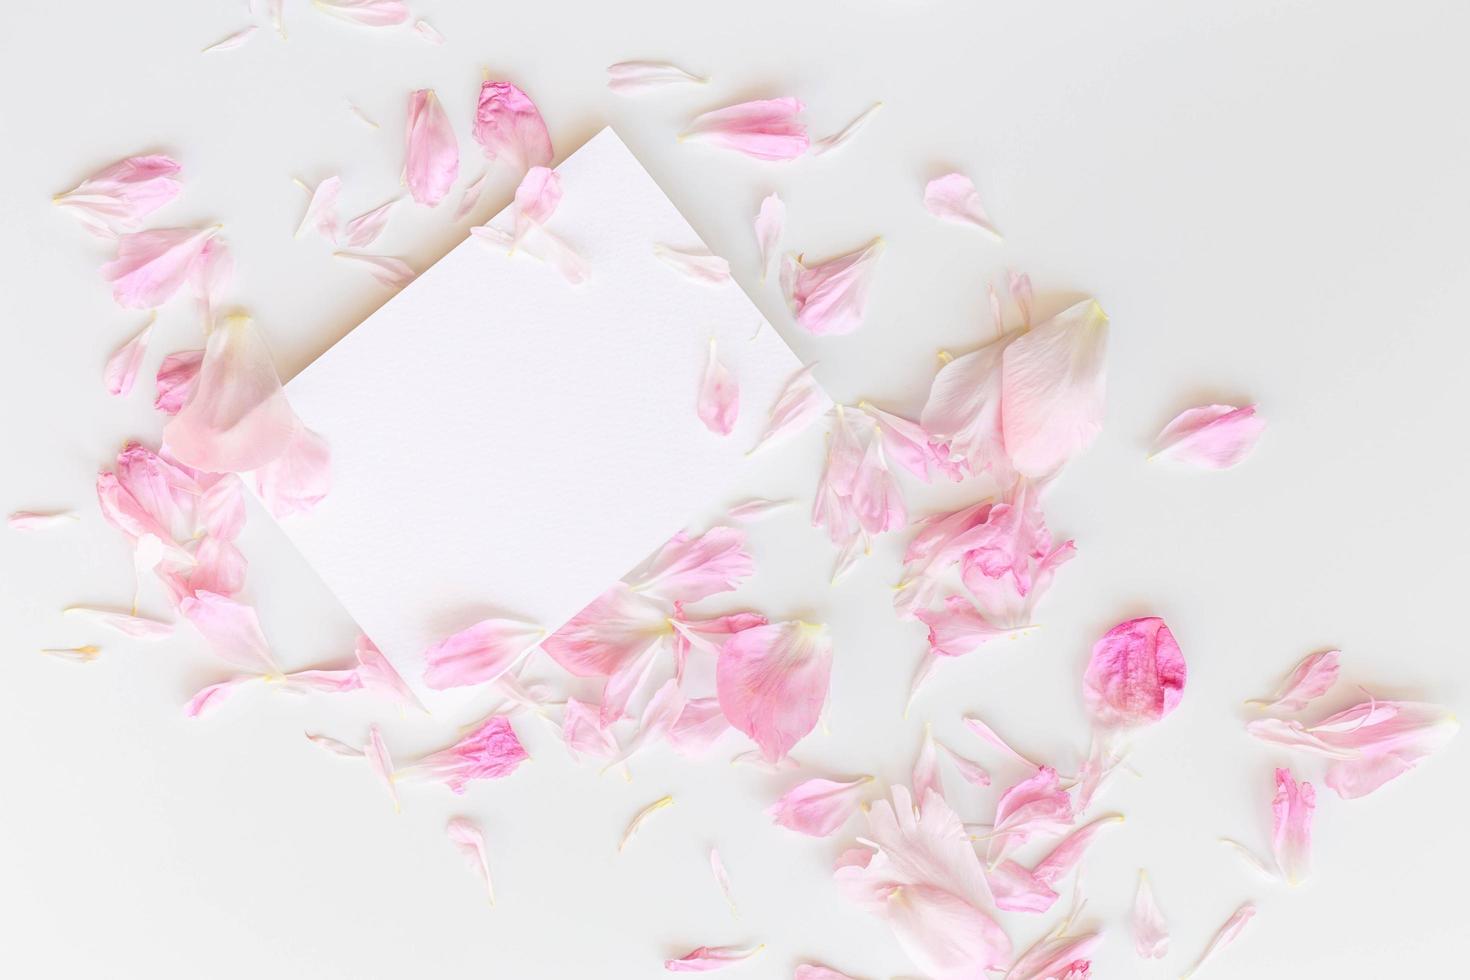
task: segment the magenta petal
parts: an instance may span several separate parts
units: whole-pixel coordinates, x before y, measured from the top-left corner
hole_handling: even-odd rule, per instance
[[[457,141],[447,116],[432,89],[422,89],[411,93],[406,134],[406,153],[404,169],[404,179],[415,202],[434,207],[446,196],[458,175],[459,155]]]
[[[703,142],[742,153],[757,159],[778,161],[795,159],[806,153],[809,143],[805,124],[797,118],[805,107],[800,100],[790,97],[746,102],[704,113],[693,120],[681,139]]]
[[[783,286],[799,326],[815,336],[841,335],[850,333],[860,326],[865,315],[873,272],[884,245],[882,239],[877,239],[862,248],[813,266],[807,266],[798,258],[788,258],[782,272]]]
[[[719,702],[731,724],[757,742],[766,761],[775,762],[785,757],[792,747],[815,727],[828,693],[832,655],[831,644],[824,626],[792,621],[748,629],[733,635],[720,652],[716,673]]]
[[[1095,644],[1084,678],[1084,695],[1090,712],[1096,721],[1108,727],[1135,727],[1156,722],[1171,712],[1181,700],[1187,674],[1186,664],[1172,633],[1159,617],[1145,617],[1124,622],[1110,630]]]
[[[517,621],[493,618],[484,620],[458,632],[431,646],[425,652],[425,683],[431,688],[439,690],[494,681],[508,670],[532,648],[544,631]]]
[[[553,158],[552,143],[545,123],[538,109],[524,91],[509,82],[486,81],[481,86],[472,133],[489,160],[504,160],[519,172],[537,166],[549,166]]]
[[[1241,461],[1251,452],[1265,427],[1265,421],[1257,414],[1255,406],[1208,405],[1189,409],[1181,413],[1162,430],[1156,441],[1156,449],[1152,457],[1166,457],[1181,460],[1204,468],[1221,469],[1232,467]]]

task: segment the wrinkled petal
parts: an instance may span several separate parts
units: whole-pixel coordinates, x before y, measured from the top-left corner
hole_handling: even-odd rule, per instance
[[[860,131],[865,127],[874,114],[883,106],[883,102],[876,102],[856,117],[841,130],[833,134],[815,141],[811,146],[811,155],[819,156],[836,149],[847,143]]]
[[[274,675],[282,673],[275,662],[268,643],[262,631],[254,608],[222,595],[200,590],[182,600],[179,610],[204,637],[213,653],[226,663],[260,674]]]
[[[807,127],[797,117],[805,108],[800,100],[788,98],[750,101],[707,112],[695,118],[679,139],[697,141],[736,151],[760,160],[790,160],[802,156],[808,149]]]
[[[174,624],[119,611],[86,606],[71,606],[62,611],[66,614],[86,619],[130,637],[150,640],[165,638],[172,635],[174,631]]]
[[[755,232],[760,256],[761,282],[765,281],[778,254],[779,245],[784,229],[786,213],[786,205],[776,193],[772,193],[763,199],[754,223]]]
[[[155,318],[151,317],[143,328],[109,358],[104,369],[104,383],[109,393],[115,396],[124,396],[131,392],[143,359],[146,354],[148,342]]]
[[[620,840],[618,847],[619,852],[623,851],[645,822],[651,815],[673,804],[673,797],[666,795],[641,809],[630,822]]]
[[[511,725],[510,719],[502,715],[492,715],[449,748],[427,755],[414,764],[399,772],[399,776],[416,776],[442,781],[455,794],[463,794],[466,783],[474,780],[503,778],[511,773],[529,757]]]
[[[697,404],[697,415],[706,428],[717,435],[728,436],[733,430],[739,414],[739,386],[729,369],[718,359],[715,339],[711,337],[705,372],[701,381]]]
[[[102,237],[113,237],[116,231],[136,231],[142,219],[175,198],[183,188],[178,176],[181,166],[168,155],[154,154],[130,157],[115,163],[92,175],[70,191],[52,198],[55,203],[76,215],[88,230]]]
[[[373,244],[382,233],[391,210],[399,199],[395,198],[348,221],[336,243],[352,249],[364,248]],[[468,197],[469,188],[465,192]]]
[[[1218,931],[1194,965],[1181,975],[1181,980],[1188,980],[1195,975],[1223,949],[1233,943],[1256,912],[1255,904],[1247,902],[1238,908]]]
[[[483,833],[475,823],[463,816],[454,816],[446,823],[446,834],[450,842],[463,857],[468,865],[482,881],[491,905],[495,903],[494,889],[489,870]]]
[[[340,176],[331,176],[320,181],[312,191],[303,216],[295,232],[295,237],[299,238],[310,228],[315,228],[320,235],[328,241],[336,241],[338,217],[336,209],[342,183]]]
[[[612,64],[607,69],[609,89],[620,94],[631,94],[672,84],[686,83],[705,84],[709,79],[694,75],[670,63],[646,61],[629,61]]]
[[[117,238],[117,257],[102,267],[102,278],[112,284],[114,301],[125,308],[148,309],[161,306],[184,285],[206,245],[219,230],[219,225],[204,229],[186,228],[158,229],[122,235]]]
[[[1155,450],[1150,458],[1165,457],[1179,460],[1210,469],[1232,468],[1251,452],[1265,427],[1265,420],[1257,414],[1255,406],[1208,405],[1189,409],[1181,413],[1164,428],[1156,439]]]
[[[951,173],[929,181],[924,191],[924,205],[932,216],[952,222],[972,225],[980,229],[997,241],[1002,241],[1001,237],[983,208],[973,182],[965,174]]]
[[[1084,678],[1084,695],[1090,713],[1098,723],[1108,727],[1135,727],[1156,722],[1172,712],[1182,698],[1187,672],[1185,661],[1172,633],[1159,617],[1145,617],[1124,622],[1113,628],[1095,644]]]
[[[349,260],[366,266],[379,283],[391,289],[400,289],[415,278],[416,273],[407,263],[396,257],[341,251],[333,252],[335,257]]]
[[[831,400],[812,377],[813,365],[807,365],[789,380],[771,407],[767,427],[751,453],[769,443],[802,431],[831,407]]]
[[[668,541],[650,560],[646,568],[631,582],[634,592],[670,601],[692,602],[735,589],[754,572],[754,561],[745,549],[746,532],[738,528],[716,526],[693,538],[681,531]]]
[[[1108,320],[1096,300],[1084,300],[1019,336],[1004,349],[1002,372],[1001,416],[1005,450],[1017,472],[1032,479],[1050,475],[1075,454],[1090,445],[1102,427],[1104,410],[1105,366]]]
[[[536,627],[512,620],[491,618],[479,622],[432,645],[424,653],[425,667],[424,682],[432,689],[439,690],[494,681],[512,667],[533,647],[544,631]]]
[[[832,650],[825,626],[793,621],[747,629],[731,637],[721,651],[715,672],[720,706],[732,725],[754,739],[768,763],[785,757],[791,748],[814,728],[827,697],[831,668]]]
[[[405,161],[403,175],[413,200],[421,204],[434,207],[446,196],[459,173],[459,154],[457,140],[447,116],[432,89],[420,89],[410,95],[406,137]]]
[[[1272,848],[1277,866],[1288,884],[1295,885],[1304,880],[1309,870],[1312,821],[1315,808],[1315,791],[1311,784],[1306,782],[1297,783],[1288,769],[1276,768],[1275,775],[1276,791],[1271,804],[1273,821]]]
[[[728,260],[712,254],[706,249],[686,249],[655,243],[653,247],[654,255],[670,267],[691,281],[707,285],[722,285],[731,281]]]
[[[1312,701],[1324,695],[1336,681],[1339,671],[1340,651],[1330,650],[1312,654],[1300,661],[1272,697],[1246,702],[1262,709],[1289,712],[1300,711]]]
[[[1131,920],[1135,951],[1141,959],[1161,959],[1167,954],[1170,940],[1168,926],[1154,899],[1147,873],[1140,871]]]
[[[747,948],[723,947],[700,947],[677,959],[666,960],[665,971],[676,973],[703,973],[722,969],[733,963],[747,959],[764,949],[764,945]]]
[[[810,779],[797,785],[780,797],[767,811],[773,822],[792,831],[814,837],[828,837],[837,832],[858,809],[865,787],[874,780],[872,776],[862,776],[846,782],[818,778]]]
[[[538,109],[525,92],[509,82],[495,82],[487,80],[481,86],[472,133],[489,160],[503,160],[520,172],[535,166],[548,166],[553,158],[552,143],[545,123]]]
[[[860,326],[865,314],[876,261],[884,246],[882,239],[876,239],[863,248],[812,266],[807,266],[798,258],[788,257],[782,273],[783,287],[798,325],[816,337],[849,334]]]

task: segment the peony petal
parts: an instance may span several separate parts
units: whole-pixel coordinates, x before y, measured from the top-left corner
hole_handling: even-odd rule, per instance
[[[464,858],[469,866],[482,881],[491,905],[495,904],[494,888],[489,871],[484,837],[482,832],[474,822],[463,816],[454,816],[446,823],[446,835],[453,846]]]
[[[609,89],[620,94],[632,94],[673,84],[688,83],[705,84],[709,79],[696,76],[670,63],[646,61],[629,61],[612,64],[607,69]]]
[[[990,640],[1015,631],[994,627],[977,611],[969,600],[961,596],[952,595],[945,598],[945,609],[939,613],[921,609],[915,616],[929,628],[928,640],[932,651],[939,656],[956,657],[971,653]]]
[[[1031,769],[1039,769],[1040,765],[1032,761],[1014,749],[1007,742],[982,720],[973,716],[963,717],[963,722],[970,731],[1000,750],[1014,760]]]
[[[1092,840],[1101,829],[1114,824],[1124,822],[1121,814],[1111,814],[1100,817],[1073,831],[1052,849],[1048,855],[1040,860],[1031,871],[1037,879],[1048,885],[1052,885],[1072,871],[1080,862]]]
[[[872,782],[874,777],[865,775],[845,782],[814,778],[798,784],[777,800],[767,811],[773,822],[792,831],[812,837],[828,837],[836,833],[857,810],[866,786]]]
[[[792,747],[814,728],[827,697],[831,670],[832,650],[825,626],[793,621],[757,627],[737,633],[724,644],[715,671],[720,706],[732,725],[755,740],[767,762],[775,762],[786,756]]]
[[[1156,448],[1150,459],[1161,457],[1176,459],[1209,469],[1229,468],[1240,462],[1251,452],[1265,427],[1265,421],[1257,414],[1255,406],[1208,405],[1185,410],[1173,419],[1156,438]]]
[[[167,355],[160,364],[156,376],[156,386],[155,409],[167,415],[175,415],[193,394],[199,371],[205,354],[204,350],[189,350]]]
[[[492,682],[509,670],[532,648],[545,631],[529,624],[505,619],[488,618],[464,629],[430,646],[423,655],[426,665],[424,679],[429,688],[437,690]]]
[[[467,783],[475,780],[503,778],[515,771],[528,756],[509,719],[503,715],[495,714],[473,727],[454,745],[425,756],[412,765],[398,771],[397,777],[426,778],[442,782],[454,793],[462,794]]]
[[[337,241],[337,226],[338,220],[336,208],[342,182],[340,176],[330,176],[319,182],[311,192],[311,196],[301,220],[295,232],[295,237],[299,238],[310,228],[315,228],[320,235],[328,241]],[[305,189],[306,185],[297,180],[298,185]]]
[[[221,228],[217,225],[206,229],[182,228],[158,229],[118,236],[116,258],[102,267],[102,277],[113,285],[113,297],[118,304],[127,308],[146,309],[160,307],[184,285],[206,245]]]
[[[8,516],[7,523],[11,528],[22,531],[43,530],[74,523],[80,519],[74,512],[68,511],[39,512],[29,511],[15,511]]]
[[[258,25],[251,25],[239,30],[204,48],[201,53],[210,53],[231,50],[242,46],[253,36],[258,29]]]
[[[647,565],[632,581],[633,592],[673,602],[692,602],[735,589],[754,572],[754,561],[745,549],[746,535],[743,529],[721,526],[716,526],[693,538],[683,532],[677,534],[652,556]]]
[[[390,754],[384,742],[379,727],[375,724],[369,727],[369,740],[364,749],[364,754],[372,771],[387,790],[394,805],[395,811],[401,810],[395,783],[395,771]]]
[[[185,705],[184,713],[187,718],[198,718],[215,710],[242,685],[260,679],[253,676],[231,678],[226,681],[210,685],[197,692]]]
[[[777,257],[779,245],[784,229],[786,213],[785,204],[775,192],[763,199],[754,223],[755,232],[760,255],[761,281],[765,281]]]
[[[478,205],[481,197],[484,183],[488,173],[483,172],[464,188],[460,202],[456,208],[452,220],[458,222],[468,217]]]
[[[1297,783],[1288,769],[1278,768],[1274,772],[1276,790],[1271,806],[1273,819],[1272,848],[1277,866],[1288,884],[1298,885],[1306,878],[1309,869],[1312,822],[1315,807],[1315,791],[1311,784],[1306,782]]]
[[[738,918],[738,913],[732,893],[730,881],[726,868],[717,848],[710,848],[709,857],[712,874],[733,915]]]
[[[841,147],[850,140],[865,127],[871,118],[884,105],[881,101],[875,103],[856,117],[840,131],[816,141],[811,146],[811,155],[819,156]]]
[[[156,316],[151,316],[143,328],[109,358],[104,369],[104,382],[109,393],[115,396],[125,396],[132,390],[143,359],[146,354],[148,341]]]
[[[90,232],[104,238],[114,238],[119,231],[135,231],[143,218],[174,199],[183,188],[178,176],[181,166],[168,155],[154,154],[130,157],[112,164],[89,177],[72,190],[54,197],[53,202],[74,214]]]
[[[344,251],[333,252],[335,257],[350,260],[367,266],[376,280],[390,289],[400,289],[414,279],[416,274],[408,264],[399,258]]]
[[[1102,427],[1105,386],[1104,378],[1108,320],[1096,300],[1083,300],[1023,334],[1006,347],[1003,354],[1001,414],[1005,450],[1017,472],[1034,480],[1051,474],[1075,454],[1090,445]]]
[[[957,223],[973,225],[985,232],[997,242],[1003,240],[983,208],[973,182],[965,174],[951,173],[930,181],[926,186],[924,194],[924,205],[931,215],[941,219]]]
[[[1290,712],[1300,711],[1312,701],[1324,695],[1336,681],[1339,671],[1340,652],[1335,649],[1312,654],[1299,662],[1274,695],[1267,699],[1259,699],[1246,702],[1262,709]]]
[[[359,121],[369,128],[376,130],[380,128],[379,124],[370,117],[366,113],[363,109],[352,102],[348,100],[347,107],[350,114]]]
[[[426,710],[398,672],[370,639],[365,636],[359,636],[355,644],[354,652],[358,665],[356,672],[363,688],[375,692],[404,707],[412,707],[422,711]]]
[[[764,945],[748,948],[722,947],[700,947],[677,959],[667,960],[664,965],[666,971],[676,973],[699,973],[720,970],[733,963],[747,959],[764,949]]]
[[[757,520],[777,511],[788,507],[797,501],[791,499],[779,500],[772,500],[764,498],[748,498],[731,506],[726,512],[726,516],[733,520],[744,521]]]
[[[452,127],[433,89],[421,89],[412,93],[409,101],[404,172],[404,180],[413,199],[420,204],[435,206],[445,197],[458,175],[459,165],[458,144]]]
[[[937,372],[918,424],[937,443],[947,446],[950,457],[965,460],[974,472],[989,470],[996,473],[998,482],[1009,482],[1010,463],[1005,453],[1001,421],[1001,400],[1004,353],[1008,342],[1005,338],[949,361]]]
[[[544,166],[534,166],[527,171],[517,187],[514,198],[516,208],[515,229],[511,246],[512,251],[522,242],[532,229],[540,228],[547,223],[561,202],[563,194],[560,175]]]
[[[314,5],[323,12],[356,25],[368,27],[381,27],[394,26],[405,22],[410,16],[409,7],[401,0],[313,0]]]
[[[336,243],[342,246],[353,249],[365,248],[373,244],[381,234],[386,224],[390,212],[400,198],[395,198],[348,221]],[[469,188],[465,192],[468,197]]]
[[[656,243],[652,246],[654,255],[689,280],[706,285],[722,285],[731,281],[729,264],[726,260],[703,249],[683,249]]]
[[[1000,969],[1009,953],[1009,943],[999,925],[983,910],[949,891],[923,883],[893,889],[884,916],[900,945],[923,973],[944,980],[958,980],[969,977],[983,977],[985,970]]]
[[[729,369],[718,360],[715,339],[711,337],[706,368],[700,386],[697,405],[697,416],[709,430],[717,435],[728,436],[732,432],[738,418],[739,408],[739,386]]]
[[[887,465],[881,438],[871,437],[852,484],[850,502],[853,515],[861,529],[868,535],[900,530],[908,525],[907,510],[900,487]]]
[[[1160,959],[1167,955],[1170,937],[1167,924],[1154,899],[1147,872],[1140,870],[1131,920],[1135,951],[1141,959]]]
[[[802,431],[826,411],[833,403],[812,377],[813,365],[804,367],[788,381],[770,409],[768,424],[760,439],[752,449],[751,453],[770,442],[776,441]]]
[[[673,797],[667,795],[642,808],[629,823],[618,845],[618,851],[622,852],[637,833],[645,821],[654,813],[673,804]]]
[[[422,39],[431,44],[436,45],[443,45],[446,41],[445,37],[427,21],[420,19],[414,23],[414,30]]]
[[[180,611],[206,639],[212,652],[226,663],[260,674],[275,675],[282,673],[275,662],[255,611],[252,607],[212,592],[201,590],[184,598],[180,605]]]
[[[331,487],[331,450],[323,438],[303,426],[297,432],[280,455],[253,472],[257,492],[272,514],[278,518],[310,512],[326,495]]]
[[[215,473],[255,470],[284,453],[302,425],[287,402],[263,337],[246,315],[232,315],[210,334],[194,391],[180,410],[164,427],[164,439],[174,458],[198,470]]]
[[[802,964],[797,966],[792,980],[855,980],[855,978],[827,967],[815,964]]]
[[[151,640],[165,638],[172,635],[174,631],[174,624],[123,612],[87,606],[70,606],[62,611],[66,614],[81,617],[130,637]]]
[[[1054,836],[1066,831],[1072,824],[1074,817],[1072,801],[1069,795],[1060,789],[1056,770],[1043,766],[1030,776],[1006,790],[998,801],[992,830],[987,847],[986,861],[995,867],[1009,850],[1036,836]]]
[[[1257,911],[1253,903],[1247,902],[1239,907],[1221,927],[1193,966],[1181,975],[1181,980],[1188,980],[1195,975],[1223,949],[1235,940]]]
[[[796,118],[804,109],[804,103],[790,97],[746,102],[707,112],[695,118],[680,137],[680,141],[693,140],[736,151],[760,160],[790,160],[802,156],[808,149],[807,127]]]
[[[1094,647],[1084,678],[1084,694],[1088,708],[1095,721],[1106,727],[1136,727],[1157,722],[1174,710],[1182,697],[1188,669],[1171,631],[1159,617],[1145,617],[1120,623],[1102,637]]]
[[[880,238],[857,250],[810,267],[803,264],[799,258],[787,258],[782,275],[784,289],[798,325],[814,336],[845,335],[860,327],[866,311],[873,270],[885,244]]]
[[[534,166],[549,166],[553,158],[552,143],[545,123],[538,109],[523,90],[508,82],[495,82],[487,80],[481,86],[472,132],[489,160],[504,160],[520,173]]]

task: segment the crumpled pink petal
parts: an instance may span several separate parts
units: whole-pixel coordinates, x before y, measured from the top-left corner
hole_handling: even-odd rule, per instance
[[[1102,428],[1104,410],[1105,370],[1108,319],[1097,302],[1089,299],[1078,303],[1020,335],[1005,348],[1002,369],[1001,419],[1005,450],[1018,474],[1035,479],[1050,475],[1075,454],[1090,445]]]
[[[757,159],[779,161],[795,159],[807,152],[809,141],[805,124],[797,118],[805,107],[799,99],[787,97],[746,102],[704,113],[694,119],[679,139],[701,142],[736,151]]]
[[[924,191],[924,205],[931,215],[943,220],[976,226],[998,242],[1003,239],[984,210],[974,185],[970,178],[961,173],[951,173],[929,181]]]
[[[1142,959],[1161,959],[1167,954],[1170,936],[1167,923],[1157,905],[1146,872],[1140,871],[1136,894],[1131,916],[1131,923],[1136,954]]]
[[[1037,836],[1055,836],[1065,832],[1073,825],[1074,813],[1070,796],[1059,787],[1058,775],[1052,767],[1043,766],[1030,776],[1006,790],[998,802],[988,843],[986,861],[992,867],[996,866],[1008,851]]]
[[[1208,405],[1189,409],[1181,413],[1162,430],[1156,440],[1156,448],[1150,458],[1166,457],[1183,461],[1208,469],[1222,469],[1232,467],[1240,462],[1251,452],[1265,427],[1265,420],[1258,415],[1255,406]]]
[[[705,372],[701,381],[697,403],[697,416],[710,432],[727,437],[733,430],[739,414],[739,386],[731,372],[718,358],[715,338],[711,338]]]
[[[752,453],[768,443],[793,435],[803,430],[824,413],[833,403],[812,377],[813,364],[804,367],[788,381],[770,409],[768,424],[760,439],[752,449]]]
[[[314,6],[323,12],[357,25],[368,27],[387,27],[404,23],[410,16],[410,11],[404,0],[313,0]]]
[[[715,671],[719,704],[732,725],[756,741],[765,760],[773,763],[785,757],[792,747],[815,727],[827,697],[831,670],[832,650],[826,627],[792,620],[748,629],[733,635],[722,648]]]
[[[880,238],[857,250],[812,266],[804,265],[801,259],[788,256],[782,269],[782,286],[798,325],[814,336],[845,335],[858,329],[865,315],[876,261],[883,251],[884,241]]]
[[[766,811],[775,824],[804,835],[814,837],[828,837],[836,833],[859,808],[864,790],[873,780],[873,776],[862,776],[848,781],[837,781],[820,778],[806,780],[785,793]]]
[[[139,227],[142,219],[175,198],[182,189],[182,183],[177,177],[181,169],[179,164],[168,155],[155,154],[130,157],[113,164],[89,177],[72,190],[54,197],[53,202],[73,213],[92,234],[111,239],[119,231],[134,231]]]
[[[410,95],[406,136],[406,152],[403,176],[413,199],[420,204],[435,206],[446,196],[459,173],[459,151],[456,137],[447,116],[432,89],[420,89]]]
[[[1290,712],[1300,711],[1314,700],[1325,694],[1336,681],[1339,671],[1340,652],[1335,649],[1311,654],[1296,665],[1276,693],[1271,698],[1254,700],[1246,702],[1263,710],[1272,710]]]
[[[669,601],[692,602],[737,588],[743,580],[754,573],[754,561],[745,549],[746,533],[743,529],[723,526],[716,526],[693,538],[682,530],[669,540],[650,560],[647,566],[632,582],[632,589],[637,593]]]
[[[916,613],[917,618],[929,628],[928,640],[931,652],[946,657],[958,657],[972,652],[991,639],[1013,632],[1009,629],[1001,629],[991,625],[974,607],[970,601],[960,596],[952,595],[945,598],[945,609],[937,613],[922,609]]]
[[[455,633],[431,646],[424,652],[426,685],[435,690],[492,682],[514,666],[536,643],[544,631],[528,624],[506,619],[488,618]]]
[[[168,415],[175,415],[192,395],[205,354],[204,350],[186,350],[167,355],[160,364],[156,376],[156,394],[154,404],[155,410]]]
[[[1029,625],[1036,604],[1049,588],[1057,569],[1075,556],[1076,548],[1070,540],[1059,544],[1052,538],[1039,503],[1039,491],[1029,481],[1019,480],[986,517],[950,543],[951,552],[961,551],[962,580],[982,612],[990,622],[1018,629]]]
[[[232,315],[210,333],[192,396],[164,428],[164,439],[173,456],[193,468],[214,473],[256,470],[287,451],[302,425],[286,399],[265,341],[248,316]]]
[[[1130,728],[1155,723],[1172,712],[1182,698],[1187,672],[1185,661],[1172,633],[1159,617],[1145,617],[1126,621],[1111,629],[1095,644],[1084,678],[1084,695],[1090,714],[1102,726]]]
[[[114,301],[125,308],[146,309],[159,307],[179,291],[189,278],[206,245],[221,228],[217,225],[205,229],[187,228],[157,229],[122,235],[117,238],[117,257],[102,266],[102,278],[112,284]]]
[[[1297,783],[1288,769],[1278,768],[1274,772],[1276,789],[1271,806],[1273,819],[1272,850],[1279,870],[1288,884],[1295,885],[1304,880],[1309,871],[1312,821],[1315,808],[1315,792],[1311,784],[1306,782]]]
[[[1253,903],[1247,902],[1239,907],[1219,929],[1195,964],[1181,975],[1181,980],[1188,980],[1196,974],[1222,950],[1234,942],[1255,914],[1257,908]]]
[[[256,488],[262,500],[275,517],[282,518],[311,511],[329,492],[331,485],[331,449],[321,436],[302,426],[288,443],[282,453],[253,473]]]
[[[144,327],[109,358],[104,369],[104,383],[109,393],[115,396],[125,396],[131,392],[143,359],[146,355],[148,342],[155,319],[151,317]]]
[[[400,777],[409,776],[429,778],[443,783],[456,794],[462,794],[467,783],[475,780],[503,778],[513,772],[528,756],[508,718],[502,715],[492,715],[449,748],[427,755],[399,772]]]
[[[466,862],[482,882],[491,905],[495,903],[494,889],[489,870],[484,835],[474,822],[463,816],[454,816],[446,823],[446,836],[458,852],[465,858]]]
[[[258,674],[278,675],[282,672],[276,664],[253,607],[209,591],[200,590],[182,600],[179,610],[204,637],[213,653],[227,663]]]
[[[785,204],[775,192],[763,199],[754,222],[754,228],[760,255],[761,281],[765,281],[778,254],[779,245],[784,229],[786,213]]]
[[[747,959],[764,949],[764,945],[748,948],[724,947],[700,947],[676,959],[666,960],[664,966],[666,971],[674,973],[704,973],[722,969],[733,963]]]
[[[487,80],[481,86],[472,132],[489,160],[505,160],[518,172],[537,166],[548,166],[553,158],[552,143],[545,123],[538,109],[523,90],[508,82],[495,82]]]

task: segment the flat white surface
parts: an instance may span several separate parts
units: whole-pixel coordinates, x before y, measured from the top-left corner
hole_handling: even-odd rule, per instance
[[[1048,310],[1093,293],[1113,317],[1108,426],[1046,500],[1053,527],[1081,549],[1043,604],[1038,634],[953,664],[904,721],[901,703],[924,637],[888,611],[899,539],[829,590],[830,548],[798,508],[758,527],[751,540],[761,571],[745,590],[709,605],[829,621],[837,648],[829,736],[814,735],[796,754],[812,770],[905,780],[926,720],[941,738],[990,762],[1000,783],[1016,774],[965,736],[958,717],[978,712],[1025,750],[1069,767],[1085,738],[1078,679],[1093,639],[1125,616],[1162,613],[1178,636],[1192,671],[1183,707],[1141,743],[1104,805],[1129,815],[1088,857],[1089,917],[1112,931],[1096,962],[1099,978],[1176,976],[1242,899],[1260,903],[1257,919],[1207,976],[1291,979],[1445,975],[1461,957],[1470,737],[1364,801],[1321,794],[1315,877],[1293,892],[1260,881],[1214,841],[1222,834],[1265,848],[1273,753],[1243,735],[1241,700],[1264,693],[1306,651],[1341,646],[1346,676],[1326,707],[1349,703],[1352,685],[1464,707],[1470,694],[1463,625],[1469,482],[1465,452],[1467,135],[1464,5],[1447,3],[968,3],[913,0],[759,0],[738,4],[416,4],[449,43],[356,30],[287,0],[288,42],[262,32],[241,50],[201,58],[197,50],[245,24],[244,3],[214,4],[32,4],[9,10],[0,66],[0,128],[10,139],[0,182],[0,312],[9,343],[0,364],[0,409],[7,435],[0,508],[75,506],[83,522],[44,536],[0,533],[0,736],[8,752],[0,816],[0,974],[30,977],[653,978],[665,956],[702,944],[767,942],[761,957],[723,976],[784,978],[805,957],[871,980],[913,974],[888,932],[840,900],[826,872],[847,838],[809,842],[769,826],[760,810],[794,779],[725,765],[735,739],[698,766],[652,750],[627,782],[570,765],[551,730],[517,721],[534,759],[510,779],[454,797],[436,787],[406,788],[400,816],[359,764],[322,755],[300,737],[304,728],[355,740],[378,719],[395,754],[438,748],[461,718],[389,718],[368,698],[240,696],[202,724],[181,717],[186,697],[225,673],[191,634],[154,647],[119,641],[58,615],[71,602],[125,604],[131,589],[128,548],[95,514],[90,480],[127,438],[158,435],[146,390],[111,400],[99,384],[102,361],[143,319],[115,308],[96,271],[107,253],[47,200],[102,164],[147,148],[178,153],[188,189],[159,222],[223,221],[240,263],[235,297],[265,328],[285,374],[294,373],[384,302],[387,294],[316,241],[290,239],[305,198],[289,179],[344,174],[344,213],[364,211],[396,192],[406,93],[435,86],[464,142],[481,67],[522,84],[542,108],[563,154],[611,122],[836,397],[916,411],[942,348],[964,350],[989,335],[983,284],[1009,267],[1030,271]],[[773,283],[759,284],[749,218],[772,188],[790,204],[789,248],[824,257],[883,234],[888,241],[867,324],[854,336],[819,341],[792,330]],[[270,522],[251,515],[248,590],[283,663],[296,667],[348,658],[354,625]],[[886,105],[856,141],[829,157],[770,166],[672,139],[693,113],[751,96],[800,95],[816,135],[826,135],[877,99]],[[1144,464],[1147,442],[1180,409],[1207,399],[1255,399],[1271,423],[1255,456],[1234,472],[1195,475]],[[953,167],[971,173],[1007,244],[931,220],[918,204],[924,180]],[[715,80],[707,87],[624,101],[602,88],[606,63],[668,57]],[[1122,921],[1141,865],[1174,927],[1175,949],[1163,965],[1135,963]],[[454,200],[432,212],[405,206],[381,245],[424,269],[465,235],[447,219]],[[491,911],[441,829],[453,812],[484,822],[500,903]],[[800,462],[755,473],[762,494],[810,496],[822,440],[814,430]],[[198,344],[187,303],[163,310],[144,374],[168,351]],[[676,798],[621,856],[615,844],[632,813],[667,792]],[[742,917],[730,917],[705,863],[714,843],[729,867]],[[42,658],[35,649],[94,641],[108,649],[87,668]],[[971,500],[974,488],[913,490],[914,511]],[[960,807],[979,819],[995,796],[950,783]],[[478,221],[508,200],[512,177],[494,174]],[[375,133],[346,114],[347,97],[381,120]],[[1019,944],[1043,926],[1007,919]]]
[[[614,132],[607,128],[557,168],[564,196],[548,227],[589,263],[589,280],[573,287],[551,266],[470,237],[289,382],[285,389],[297,413],[333,447],[333,491],[312,513],[286,520],[281,526],[353,618],[425,698],[423,652],[429,644],[492,615],[555,630],[674,534],[693,515],[737,490],[778,393],[803,366],[736,285],[693,282],[655,255],[655,244],[698,253],[704,245]],[[728,437],[710,432],[694,411],[712,340],[740,388],[740,416]],[[515,226],[513,204],[491,221],[505,232]]]

